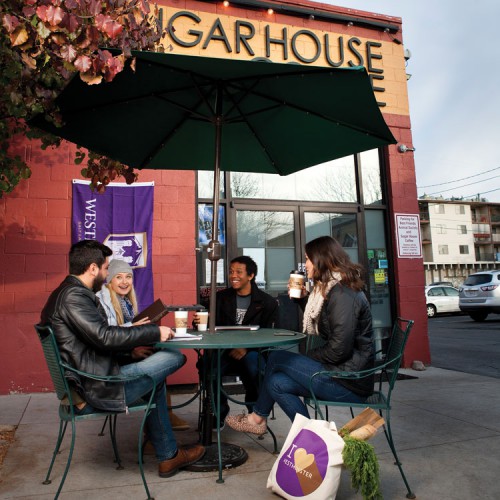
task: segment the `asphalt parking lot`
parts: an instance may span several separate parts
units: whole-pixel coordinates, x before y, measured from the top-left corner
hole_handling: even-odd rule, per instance
[[[428,320],[429,337],[431,353],[431,364],[435,367],[459,371],[472,374],[500,378],[500,315],[491,313],[484,322],[475,322],[469,316],[460,314],[452,315],[439,315]]]

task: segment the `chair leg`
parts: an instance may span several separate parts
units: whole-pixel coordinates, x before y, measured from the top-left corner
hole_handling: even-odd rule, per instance
[[[150,412],[146,411],[142,420],[139,432],[138,447],[138,460],[140,472],[143,483],[147,496],[147,500],[154,500],[150,493],[146,480],[144,472],[143,463],[143,441],[144,431],[146,419],[149,413]]]
[[[104,431],[109,418],[111,417],[107,416],[106,417],[104,421],[103,425],[99,434],[97,435],[100,436],[104,436]]]
[[[279,453],[277,444],[277,440],[275,435],[268,425],[267,429],[273,440],[273,454],[276,455]],[[259,439],[263,439],[264,438],[263,436],[259,436],[258,440]]]
[[[117,470],[123,470],[124,468],[121,463],[121,460],[118,451],[117,443],[116,439],[117,415],[106,417],[108,419],[109,425],[110,436],[111,440],[116,463],[118,463]]]
[[[54,500],[57,500],[59,496],[65,482],[70,466],[74,449],[75,442],[76,436],[76,427],[75,422],[76,421],[72,420],[72,433],[70,449],[68,457],[66,466],[56,494],[54,497]],[[66,429],[67,422],[66,422],[63,433],[63,437]],[[60,445],[60,443],[57,444]]]
[[[47,472],[46,477],[42,484],[46,485],[51,484],[50,476],[56,457],[59,452],[60,446],[63,440],[67,426],[67,422],[60,420],[60,425],[59,429],[58,436],[49,468]]]
[[[389,445],[395,460],[395,465],[397,465],[408,492],[406,497],[410,499],[415,499],[416,497],[412,491],[407,480],[403,470],[402,465],[398,457],[394,443],[391,430],[390,421],[390,411],[386,411],[386,422],[384,426],[384,433]]]

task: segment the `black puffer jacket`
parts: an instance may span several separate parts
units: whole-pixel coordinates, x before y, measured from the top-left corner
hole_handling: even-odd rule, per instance
[[[75,276],[67,276],[57,289],[51,294],[41,314],[41,324],[49,324],[53,328],[63,361],[79,370],[102,376],[115,375],[119,373],[119,358],[137,346],[154,344],[160,340],[160,331],[158,326],[153,324],[131,327],[109,326],[103,309],[94,293]],[[85,378],[80,379],[69,371],[67,375],[85,400],[95,408],[111,411],[126,411],[123,384],[110,384]]]
[[[320,314],[318,326],[319,336],[324,341],[323,345],[312,350],[307,355],[322,363],[326,370],[330,370],[351,372],[369,369],[374,366],[374,346],[373,341],[372,318],[369,303],[364,293],[355,291],[338,283],[330,291],[325,300]],[[370,396],[373,392],[374,376],[365,378],[353,380],[338,379],[339,383],[358,395],[364,397]]]

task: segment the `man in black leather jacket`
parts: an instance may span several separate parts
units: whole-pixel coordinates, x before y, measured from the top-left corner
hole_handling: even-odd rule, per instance
[[[148,345],[166,341],[175,335],[170,328],[153,324],[129,327],[109,326],[105,313],[96,295],[107,277],[109,261],[112,251],[106,246],[94,240],[83,240],[72,246],[69,255],[69,275],[50,296],[41,314],[41,323],[51,325],[56,337],[62,360],[82,371],[104,376],[117,375],[143,375],[136,380],[122,384],[112,384],[68,375],[74,388],[83,400],[74,409],[78,415],[100,410],[121,412],[126,410],[127,406],[151,391],[151,376],[157,386],[155,397],[156,408],[151,411],[147,419],[148,433],[156,452],[160,477],[170,477],[180,469],[199,460],[204,455],[204,448],[200,446],[178,448],[168,416],[165,382],[166,376],[180,368],[185,362],[184,356],[176,350],[162,350],[144,359],[134,361],[132,351],[134,347]]]

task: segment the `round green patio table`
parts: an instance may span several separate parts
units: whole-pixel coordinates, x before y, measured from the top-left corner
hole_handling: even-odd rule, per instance
[[[212,404],[212,384],[203,379],[202,386],[206,388],[203,400],[203,413],[201,435],[201,440],[207,451],[202,460],[187,469],[196,471],[219,470],[218,482],[223,483],[222,472],[223,468],[235,467],[245,462],[248,457],[244,449],[238,446],[221,442],[220,429],[217,425],[217,444],[212,444],[212,423],[214,414],[219,423],[220,409],[220,388],[221,384],[220,367],[221,356],[224,350],[238,348],[285,348],[294,346],[306,337],[303,333],[277,328],[261,328],[255,331],[238,329],[228,329],[224,326],[224,330],[213,333],[208,331],[204,332],[192,331],[188,332],[197,335],[201,335],[201,339],[180,339],[157,343],[155,348],[186,349],[204,350],[208,356],[210,369],[213,365],[211,358],[215,355],[216,366],[217,390],[215,397],[215,409]]]

